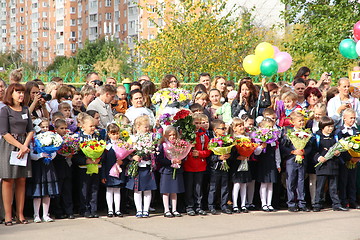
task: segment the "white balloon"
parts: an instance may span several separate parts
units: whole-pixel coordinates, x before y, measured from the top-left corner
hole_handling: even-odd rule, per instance
[[[359,55],[360,57],[360,42],[359,40],[356,44],[356,51],[357,55]]]

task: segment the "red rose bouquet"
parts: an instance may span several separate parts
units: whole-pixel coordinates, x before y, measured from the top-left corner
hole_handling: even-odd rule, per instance
[[[176,114],[173,118],[174,122],[175,120],[174,126],[178,128],[180,133],[181,133],[181,139],[182,139],[190,143],[194,143],[195,141],[196,136],[195,131],[196,133],[196,128],[194,124],[193,123],[193,119],[191,115],[191,111],[189,110],[183,109],[176,113]]]

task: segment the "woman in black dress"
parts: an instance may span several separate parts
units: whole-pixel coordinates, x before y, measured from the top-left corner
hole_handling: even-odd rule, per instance
[[[29,146],[31,140],[33,136],[33,130],[31,118],[28,108],[23,106],[24,95],[25,87],[17,82],[9,86],[5,93],[4,102],[5,106],[0,110],[0,133],[2,137],[0,141],[0,150],[2,154],[0,156],[0,178],[2,178],[2,187],[3,201],[5,213],[5,226],[12,226],[12,218],[13,186],[15,182],[16,212],[18,222],[24,224],[28,223],[23,214],[25,198],[25,181],[27,177],[31,177],[31,163],[27,154],[30,151]],[[12,152],[16,151],[15,156],[19,159],[25,157],[26,166],[12,165],[10,163],[10,157]]]

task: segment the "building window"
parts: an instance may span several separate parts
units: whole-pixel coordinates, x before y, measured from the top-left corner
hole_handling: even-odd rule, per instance
[[[24,35],[20,35],[20,40],[24,40]]]
[[[127,24],[123,24],[123,31],[127,31]]]
[[[71,39],[72,38],[75,38],[76,36],[76,32],[74,31],[73,30],[70,34]]]
[[[63,20],[59,20],[58,22],[57,20],[56,26],[63,26]]]
[[[148,12],[155,13],[155,5],[149,5],[148,8]]]
[[[33,3],[32,6],[32,8],[38,8],[38,3]]]
[[[47,18],[48,16],[48,12],[44,11],[43,13],[42,11],[42,16],[43,18]]]
[[[137,13],[137,7],[129,7],[129,15],[136,15]]]
[[[48,28],[48,23],[44,21],[43,24],[43,28],[46,29]]]
[[[90,21],[97,21],[97,14],[91,14],[90,17]]]
[[[24,44],[20,44],[20,50],[24,50]]]
[[[129,28],[131,29],[135,29],[135,21],[130,21],[129,24]]]
[[[149,19],[148,22],[148,27],[150,28],[155,27],[155,24],[153,20],[151,19]]]
[[[43,44],[43,45],[46,49],[49,45],[48,42],[44,41]]]
[[[111,20],[111,13],[106,13],[105,16],[106,21],[107,20]]]
[[[24,31],[25,27],[24,29],[24,26],[20,26],[20,31]],[[6,29],[5,30],[6,32]]]
[[[72,50],[76,50],[76,44],[74,43],[72,43],[70,49]]]
[[[24,8],[22,7],[20,7],[20,13],[23,13],[24,12]]]
[[[105,0],[105,7],[110,7],[111,5],[111,0]]]
[[[76,12],[76,8],[75,7],[71,7],[70,9],[70,13],[73,14],[77,13]]]
[[[70,22],[70,26],[76,26],[76,19],[71,19]]]
[[[164,26],[164,20],[161,18],[159,18],[158,21],[158,26],[160,27]]]
[[[115,11],[115,19],[119,19],[120,17],[120,11]]]
[[[43,32],[43,37],[48,37],[48,32],[46,31]]]
[[[49,6],[48,5],[48,4],[45,0],[42,5],[44,8]]]

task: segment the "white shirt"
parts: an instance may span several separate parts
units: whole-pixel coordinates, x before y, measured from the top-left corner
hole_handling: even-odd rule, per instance
[[[135,108],[136,107],[131,107],[126,111],[125,116],[130,120],[131,124],[133,124],[136,118],[140,116],[147,115],[150,119],[150,125],[153,126],[155,125],[155,118],[153,112],[149,109],[145,107]]]
[[[342,102],[339,95],[336,96],[329,100],[327,107],[328,116],[332,118],[334,120],[335,124],[336,127],[341,126],[343,123],[342,118],[342,114],[340,114],[337,112],[338,108],[342,105]],[[349,98],[350,105],[351,103],[351,107],[356,113],[356,121],[359,125],[360,121],[360,115],[359,100],[351,96]]]

